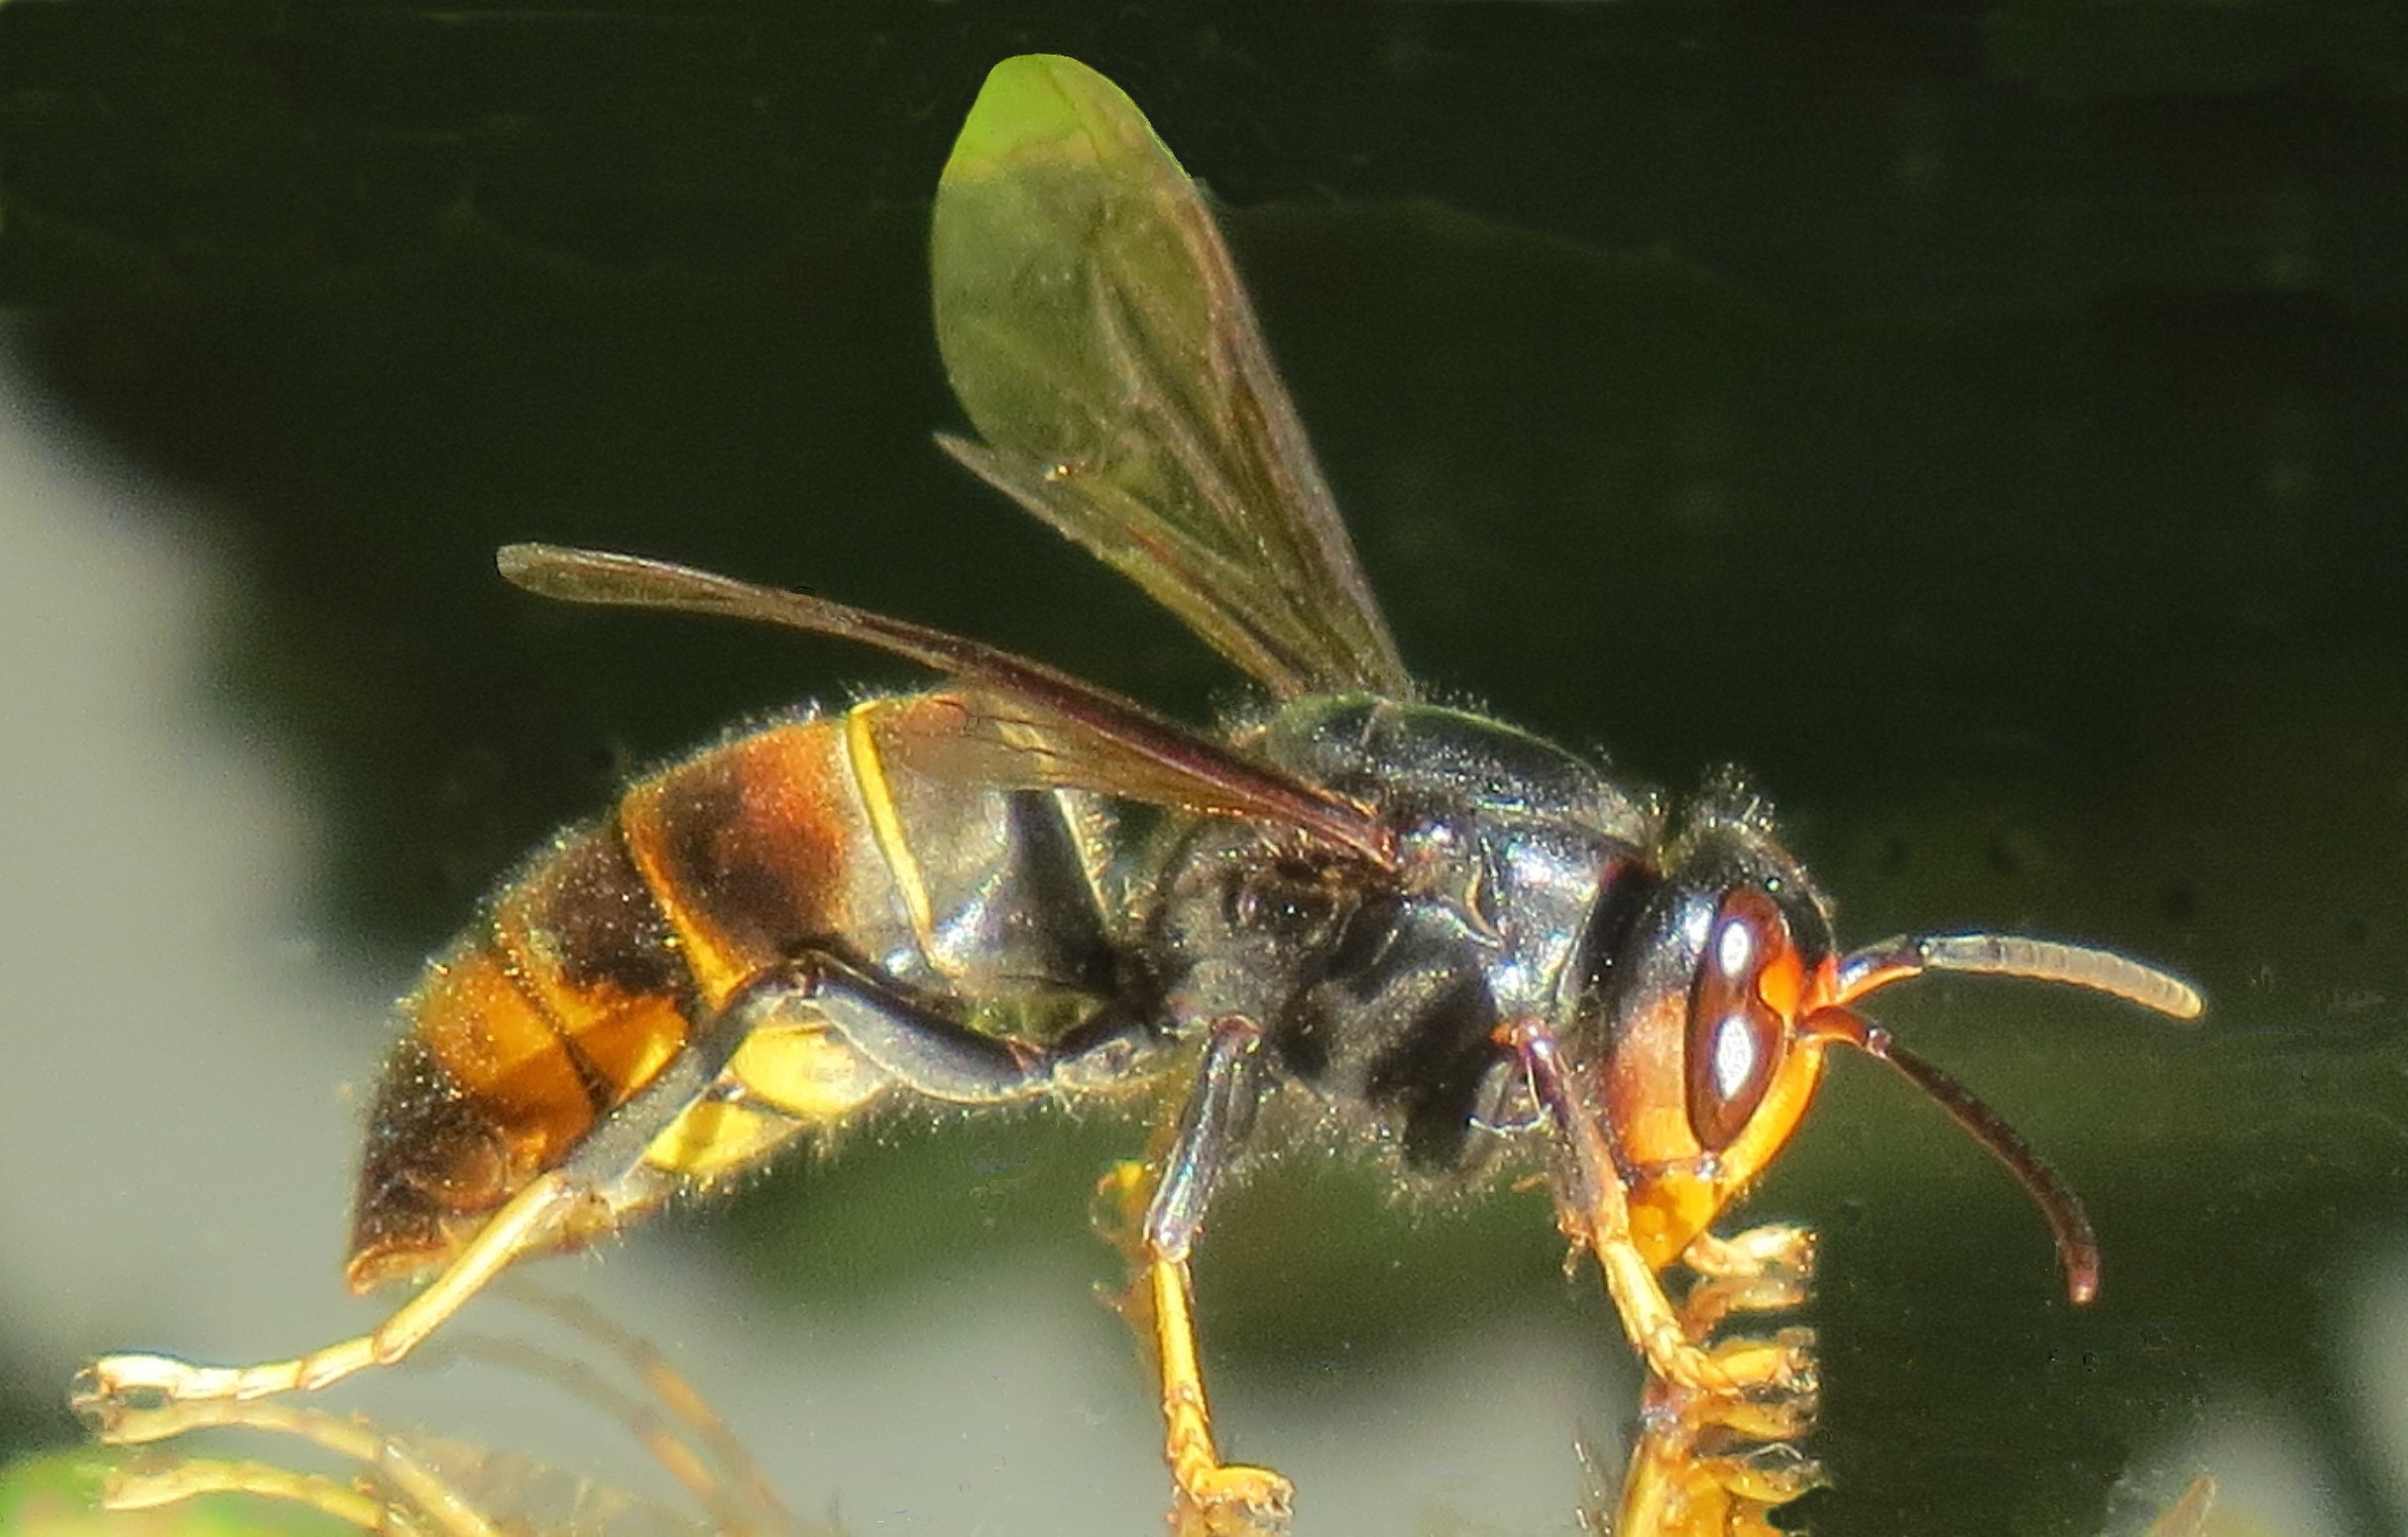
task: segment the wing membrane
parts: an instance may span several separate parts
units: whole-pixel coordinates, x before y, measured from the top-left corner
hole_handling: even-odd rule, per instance
[[[1352,801],[1246,759],[1125,698],[1046,665],[975,641],[809,595],[760,587],[683,566],[628,555],[532,543],[504,546],[496,559],[503,576],[526,590],[565,602],[684,611],[745,619],[860,642],[904,656],[956,679],[961,686],[945,692],[962,710],[960,728],[914,745],[923,767],[942,767],[1005,787],[1066,788],[1212,813],[1269,819],[1303,830],[1384,865],[1394,860],[1387,830]]]
[[[1412,687],[1211,216],[1197,188],[1127,97],[1100,75],[1069,59],[1031,55],[997,64],[973,108],[939,184],[931,243],[936,330],[954,390],[983,441],[939,437],[950,453],[1050,525],[1131,578],[1235,663],[1282,696],[1357,687],[1408,698]]]

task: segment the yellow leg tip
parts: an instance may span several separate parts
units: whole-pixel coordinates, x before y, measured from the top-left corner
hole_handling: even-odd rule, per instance
[[[1724,1487],[1737,1496],[1770,1507],[1790,1502],[1828,1481],[1820,1465],[1789,1444],[1762,1447],[1751,1453],[1720,1460],[1715,1474]]]
[[[195,1369],[188,1363],[172,1357],[136,1354],[106,1356],[94,1361],[77,1374],[70,1391],[79,1406],[88,1399],[115,1399],[135,1394],[153,1393],[172,1398]]]
[[[142,1444],[178,1435],[187,1427],[176,1406],[211,1395],[201,1388],[208,1376],[206,1369],[171,1357],[129,1354],[101,1358],[78,1372],[69,1385],[69,1409],[103,1442],[120,1445]]]
[[[1781,1394],[1811,1389],[1817,1372],[1810,1347],[1786,1337],[1772,1341],[1744,1338],[1719,1343],[1704,1355],[1707,1365],[1701,1381],[1682,1385],[1702,1386],[1711,1391],[1747,1395]]]
[[[1810,1384],[1768,1398],[1713,1398],[1699,1402],[1684,1411],[1698,1426],[1710,1426],[1749,1441],[1786,1444],[1810,1434],[1819,1413],[1819,1395]]]
[[[1177,1537],[1265,1537],[1288,1530],[1293,1504],[1293,1483],[1269,1469],[1239,1465],[1217,1465],[1192,1473],[1183,1480],[1171,1527]]]
[[[1710,1352],[1713,1362],[1740,1391],[1783,1393],[1811,1388],[1815,1374],[1811,1330],[1787,1329],[1772,1340],[1742,1338],[1721,1343]]]

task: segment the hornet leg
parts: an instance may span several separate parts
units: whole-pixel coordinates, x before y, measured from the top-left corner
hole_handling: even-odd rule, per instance
[[[830,1000],[829,1023],[850,1038],[849,1020],[864,1035],[862,1056],[890,1036],[921,1050],[889,1052],[940,1091],[996,1093],[1012,1054],[998,1042],[971,1043],[881,1020],[875,1005],[887,1003],[829,963],[833,987],[810,960],[801,962],[797,976],[779,974],[747,987],[653,1081],[599,1122],[567,1159],[511,1195],[427,1285],[369,1332],[287,1360],[228,1368],[140,1354],[101,1358],[74,1377],[68,1401],[105,1441],[141,1443],[178,1432],[175,1405],[198,1400],[249,1400],[323,1387],[359,1370],[398,1362],[511,1264],[603,1232],[670,1194],[675,1176],[645,1162],[645,1149],[708,1093],[746,1038],[762,1024],[785,1024],[803,987],[805,1004]]]
[[[1683,1326],[1692,1339],[1703,1339],[1733,1314],[1784,1312],[1802,1306],[1809,1295],[1816,1241],[1811,1230],[1791,1225],[1770,1225],[1743,1231],[1729,1239],[1701,1232],[1682,1252],[1682,1261],[1698,1278],[1679,1305]]]
[[[1539,1100],[1556,1123],[1570,1156],[1569,1173],[1556,1184],[1557,1216],[1567,1235],[1596,1253],[1610,1295],[1629,1338],[1653,1375],[1680,1388],[1727,1397],[1794,1393],[1812,1383],[1812,1358],[1798,1342],[1738,1340],[1709,1348],[1693,1338],[1655,1270],[1632,1237],[1627,1193],[1606,1133],[1566,1076],[1555,1037],[1541,1020],[1525,1017],[1499,1027],[1498,1041],[1518,1053]]]
[[[747,1005],[761,1023],[804,1024],[839,1041],[888,1083],[933,1101],[968,1106],[995,1106],[1030,1100],[1056,1091],[1068,1094],[1119,1087],[1135,1063],[1159,1046],[1156,1031],[1106,1011],[1072,1030],[1051,1047],[986,1033],[950,1017],[876,976],[829,955],[809,954],[747,988]]]
[[[605,1231],[669,1195],[677,1177],[645,1159],[657,1138],[714,1089],[742,1044],[761,1027],[808,1022],[835,1035],[885,1078],[932,1099],[961,1104],[996,1104],[1035,1096],[1089,1071],[1106,1074],[1146,1043],[1133,1029],[1089,1029],[1067,1055],[983,1035],[919,1005],[879,981],[831,957],[811,955],[747,985],[649,1085],[601,1120],[564,1163],[535,1177],[498,1209],[433,1279],[371,1332],[287,1360],[237,1368],[208,1367],[155,1355],[106,1357],[79,1374],[69,1390],[72,1406],[108,1441],[132,1444],[177,1433],[173,1405],[198,1400],[249,1400],[324,1386],[369,1367],[398,1362],[512,1264]]]
[[[1177,1491],[1172,1526],[1179,1537],[1230,1537],[1281,1530],[1287,1524],[1293,1492],[1290,1482],[1272,1470],[1222,1463],[1213,1437],[1197,1351],[1189,1257],[1216,1182],[1244,1142],[1263,1088],[1259,1027],[1244,1018],[1223,1017],[1211,1025],[1202,1065],[1147,1204],[1139,1249],[1145,1275],[1136,1300],[1149,1318],[1160,1378],[1166,1454]]]
[[[397,1363],[514,1261],[557,1247],[572,1236],[614,1227],[620,1215],[665,1197],[665,1180],[641,1164],[641,1149],[708,1088],[742,1029],[715,1028],[710,1038],[681,1054],[646,1088],[608,1115],[567,1162],[534,1178],[497,1210],[434,1278],[371,1332],[284,1361],[234,1368],[200,1366],[168,1357],[129,1354],[104,1358],[79,1373],[70,1388],[70,1404],[105,1441],[128,1445],[174,1435],[183,1427],[175,1406],[197,1400],[252,1400],[291,1391],[317,1389],[369,1367]]]
[[[103,1483],[101,1507],[112,1512],[155,1509],[209,1495],[239,1494],[306,1506],[364,1533],[423,1532],[429,1537],[501,1537],[467,1493],[425,1464],[405,1443],[356,1419],[271,1402],[220,1400],[181,1404],[174,1434],[229,1427],[293,1437],[358,1466],[361,1477],[352,1481],[259,1462],[197,1457],[159,1467],[137,1460],[112,1470]]]
[[[1216,1177],[1244,1138],[1260,1089],[1255,1026],[1231,1019],[1211,1030],[1197,1084],[1150,1189],[1143,1165],[1123,1165],[1099,1190],[1099,1216],[1146,1276],[1128,1311],[1149,1321],[1163,1387],[1167,1455],[1179,1492],[1178,1519],[1181,1536],[1262,1531],[1284,1520],[1291,1488],[1276,1473],[1221,1466],[1212,1442],[1197,1357],[1187,1257]],[[1149,1026],[1104,1015],[1074,1030],[1050,1051],[984,1034],[917,1005],[876,979],[830,957],[808,957],[766,989],[770,1011],[789,1021],[807,1017],[896,1083],[928,1099],[963,1105],[999,1105],[1055,1092],[1116,1087],[1159,1039]]]

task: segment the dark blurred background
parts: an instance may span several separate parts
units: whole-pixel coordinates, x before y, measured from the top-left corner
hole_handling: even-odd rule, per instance
[[[323,1208],[250,1218],[305,1228],[297,1270],[241,1284],[331,1294],[347,1132],[330,1085],[374,1064],[387,998],[549,829],[604,808],[629,773],[758,711],[911,676],[862,652],[676,619],[550,610],[495,579],[492,547],[526,536],[631,549],[816,590],[998,642],[1199,718],[1236,697],[1230,672],[1161,613],[938,456],[926,434],[956,424],[925,312],[927,203],[955,129],[993,60],[1032,49],[1076,55],[1119,81],[1224,206],[1237,255],[1407,655],[1443,695],[1473,700],[1675,789],[1735,761],[1772,792],[1857,940],[1905,928],[2009,927],[2111,943],[2185,969],[2213,1000],[2198,1032],[2012,985],[1933,984],[1884,1001],[1884,1018],[1998,1104],[2090,1200],[2107,1251],[2103,1301],[2068,1309],[2036,1215],[1927,1105],[1853,1061],[1753,1209],[1824,1229],[1825,1490],[1793,1509],[1822,1534],[2092,1534],[2217,1462],[2258,1531],[2408,1530],[2408,12],[2384,3],[1630,4],[1222,8],[758,3],[535,8],[14,2],[0,9],[0,298],[11,310],[17,407],[190,616],[172,697],[195,734],[280,785],[270,918],[182,940],[262,995],[298,977],[323,1039],[229,1077],[332,1112],[264,1162],[311,1168]],[[140,902],[60,916],[80,840],[124,830],[127,801],[49,802],[144,751],[163,805],[181,796],[178,749],[100,746],[9,790],[13,819],[76,836],[10,843],[8,972],[67,1001],[11,1009],[16,1075],[0,1433],[19,1448],[70,1438],[56,1386],[77,1356],[135,1343],[201,1351],[172,1305],[196,1270],[126,1150],[233,1149],[261,1125],[189,1083],[174,1112],[132,1113],[115,1075],[213,1043],[208,1016],[129,990],[175,985]],[[1271,1461],[1404,1379],[1516,1393],[1489,1332],[1519,1318],[1585,1410],[1538,1429],[1569,1528],[1576,1434],[1611,1471],[1629,1404],[1620,1342],[1528,1192],[1456,1212],[1399,1209],[1356,1173],[1291,1161],[1228,1203],[1201,1270],[1207,1349],[1239,1454]],[[1096,1374],[1120,1479],[1151,1486],[1149,1391],[1081,1283],[1113,1274],[1084,1224],[1088,1183],[1139,1130],[1042,1121],[896,1132],[675,1219],[634,1248],[700,1254],[759,1337],[869,1320],[859,1362],[945,1309],[1012,1328],[985,1276],[1044,1271]],[[90,606],[30,575],[8,645],[60,713],[0,720],[23,761],[80,715]],[[48,494],[10,502],[0,555],[29,573],[71,505]],[[1432,1531],[1526,1529],[1476,1475]],[[197,1184],[176,1210],[228,1252],[240,1191]],[[931,1434],[918,1465],[950,1493],[994,1475]],[[905,1502],[849,1511],[855,1530],[965,1530]],[[1505,1422],[1467,1387],[1437,1445]],[[287,1323],[220,1346],[253,1355],[308,1345]],[[1361,1525],[1306,1481],[1306,1531]],[[130,892],[165,847],[134,843],[108,876]],[[117,1152],[88,1202],[57,1194]]]

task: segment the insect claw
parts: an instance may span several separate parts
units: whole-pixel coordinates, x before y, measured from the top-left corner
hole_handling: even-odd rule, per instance
[[[1678,1305],[1682,1329],[1693,1337],[1704,1337],[1734,1313],[1776,1313],[1801,1306],[1809,1294],[1803,1281],[1785,1274],[1761,1277],[1710,1277],[1695,1284]]]
[[[135,1445],[166,1439],[181,1433],[187,1427],[176,1411],[183,1405],[224,1395],[211,1391],[207,1370],[172,1357],[142,1354],[108,1356],[89,1363],[69,1382],[68,1407],[101,1441],[115,1445]]]
[[[1826,1481],[1822,1466],[1786,1442],[1777,1442],[1740,1454],[1714,1460],[1714,1475],[1724,1487],[1737,1495],[1769,1505],[1777,1505],[1796,1498]]]
[[[1768,1224],[1742,1231],[1726,1239],[1707,1232],[1693,1239],[1682,1254],[1682,1262],[1698,1275],[1711,1278],[1762,1279],[1779,1278],[1793,1280],[1802,1288],[1812,1275],[1818,1244],[1817,1235],[1808,1226],[1789,1224]]]
[[[1176,1537],[1268,1537],[1288,1530],[1292,1518],[1293,1483],[1272,1470],[1244,1465],[1219,1465],[1196,1472],[1183,1481],[1171,1523]]]

